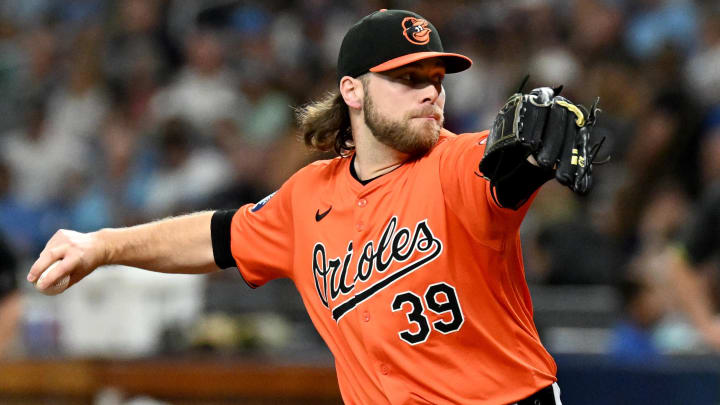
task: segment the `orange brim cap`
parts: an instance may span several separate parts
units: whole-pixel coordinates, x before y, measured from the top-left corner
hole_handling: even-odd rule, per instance
[[[472,62],[468,57],[455,53],[448,53],[444,49],[437,29],[428,21],[418,14],[404,10],[380,10],[363,18],[350,28],[343,39],[338,57],[337,70],[337,79],[338,85],[344,76],[357,77],[368,72],[380,72],[389,70],[428,58],[442,58],[447,73],[455,73],[465,70],[471,66]]]
[[[472,60],[469,58],[463,55],[455,53],[435,52],[416,52],[418,53],[407,54],[387,61],[369,69],[370,72],[384,72],[422,60],[432,58],[441,58],[445,65],[446,73],[455,73],[463,71],[469,68],[472,64]]]

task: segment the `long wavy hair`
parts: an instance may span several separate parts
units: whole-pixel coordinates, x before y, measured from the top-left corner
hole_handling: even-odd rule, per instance
[[[355,149],[352,134],[348,107],[338,89],[329,92],[321,99],[296,108],[296,116],[298,127],[306,145],[310,148],[325,152],[333,150],[339,155],[345,156]]]
[[[296,108],[296,117],[299,129],[306,145],[310,148],[325,152],[334,151],[341,156],[347,156],[355,149],[350,120],[349,109],[338,89],[329,92],[321,99]],[[364,95],[367,99],[370,78],[370,74],[366,73],[356,77],[363,85]]]

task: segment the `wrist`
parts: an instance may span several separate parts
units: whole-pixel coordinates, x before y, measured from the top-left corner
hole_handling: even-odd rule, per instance
[[[97,261],[95,268],[105,265],[116,263],[117,257],[117,253],[114,248],[116,245],[111,242],[114,230],[105,228],[107,229],[102,229],[90,234],[94,242],[93,242],[95,253],[95,257]]]

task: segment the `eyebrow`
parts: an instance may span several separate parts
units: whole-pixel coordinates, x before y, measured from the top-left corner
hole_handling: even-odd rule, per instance
[[[421,61],[417,61],[403,66],[399,68],[415,68],[419,69],[424,64],[422,60]],[[430,68],[442,67],[442,68],[446,67],[442,60],[435,60],[434,63],[430,64],[429,65]]]
[[[402,66],[390,72],[397,74],[403,73],[409,71],[419,71],[424,69],[418,62],[414,62],[414,63]],[[435,64],[428,67],[431,69],[445,69],[445,65],[441,62]],[[445,73],[443,71],[443,76]]]

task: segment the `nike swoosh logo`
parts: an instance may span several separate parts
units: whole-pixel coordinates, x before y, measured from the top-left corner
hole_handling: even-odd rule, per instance
[[[326,211],[321,214],[319,210],[319,208],[317,211],[315,215],[315,218],[316,222],[319,222],[331,211],[332,207],[331,205]]]

